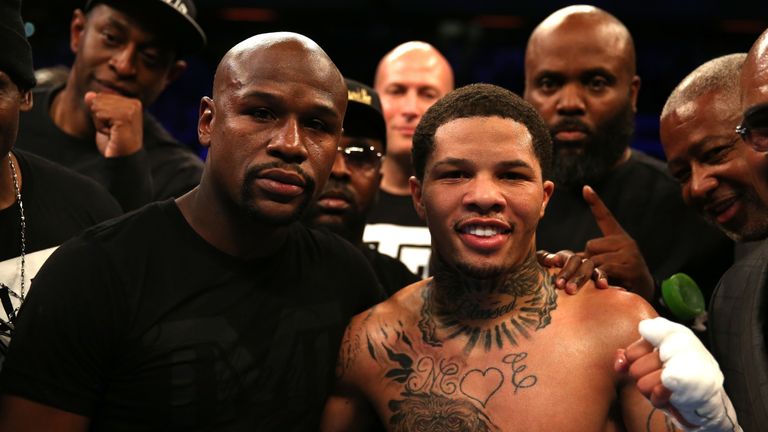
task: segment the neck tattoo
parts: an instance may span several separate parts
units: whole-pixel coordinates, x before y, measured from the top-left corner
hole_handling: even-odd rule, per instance
[[[25,263],[26,241],[26,224],[23,204],[20,189],[17,171],[10,152],[8,158],[15,197],[19,205],[20,221],[20,241],[21,245],[20,254],[20,288],[18,293],[4,284],[0,283],[0,287],[8,292],[10,296],[17,298],[19,301],[19,306],[16,307],[6,308],[9,320],[12,325],[14,321],[17,313],[25,299]]]

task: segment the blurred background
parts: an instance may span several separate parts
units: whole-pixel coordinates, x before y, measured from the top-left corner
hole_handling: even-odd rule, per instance
[[[444,53],[454,68],[457,86],[477,82],[493,83],[522,94],[524,49],[530,32],[547,15],[571,2],[540,0],[517,1],[511,0],[327,0],[323,1],[285,0],[236,1],[232,0],[196,0],[199,22],[207,33],[209,44],[203,52],[188,58],[189,68],[150,109],[176,138],[204,154],[197,144],[196,126],[200,96],[209,95],[216,63],[228,49],[241,40],[258,33],[274,31],[294,31],[310,36],[326,50],[345,76],[371,84],[378,60],[395,45],[408,40],[423,40],[431,43]],[[651,1],[598,1],[591,3],[608,11],[626,24],[635,39],[641,85],[634,147],[663,159],[658,137],[658,116],[669,93],[695,67],[716,56],[747,51],[760,33],[768,27],[768,0],[751,1],[731,0],[655,0]],[[85,0],[23,0],[23,16],[29,27],[36,68],[70,64],[73,57],[69,48],[68,29],[73,10],[85,4]]]

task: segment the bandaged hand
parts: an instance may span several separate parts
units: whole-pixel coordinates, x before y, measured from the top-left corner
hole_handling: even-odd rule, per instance
[[[741,431],[732,405],[723,388],[723,375],[716,361],[689,328],[662,318],[655,318],[641,321],[638,328],[642,338],[623,350],[619,350],[616,360],[616,369],[627,371],[632,378],[636,380],[639,391],[651,401],[655,407],[666,410],[684,431]]]

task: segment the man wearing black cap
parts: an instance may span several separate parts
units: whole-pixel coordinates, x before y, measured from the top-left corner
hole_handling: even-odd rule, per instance
[[[4,47],[0,52],[0,306],[0,364],[4,358],[17,312],[29,290],[32,277],[53,248],[91,225],[120,214],[120,207],[107,191],[93,181],[34,155],[17,150],[12,150],[18,128],[19,112],[29,110],[32,105],[31,88],[35,85],[31,49],[25,37],[20,12],[20,0],[1,0],[0,5],[0,44]]]
[[[196,185],[202,172],[202,162],[193,152],[179,143],[145,110],[175,78],[185,70],[187,64],[179,57],[201,48],[205,42],[205,34],[195,21],[196,9],[192,0],[151,0],[133,1],[111,0],[89,0],[83,10],[75,10],[70,27],[70,47],[76,55],[66,85],[35,90],[36,107],[21,118],[18,146],[66,166],[92,178],[107,188],[126,210],[133,209],[152,201],[181,195]]]
[[[364,244],[362,239],[367,217],[377,199],[382,175],[382,159],[386,149],[386,130],[380,100],[377,92],[370,87],[350,79],[346,79],[348,91],[348,104],[344,122],[344,131],[328,183],[316,201],[309,207],[304,220],[309,226],[326,228],[340,235],[360,249],[371,264],[380,282],[388,295],[393,295],[399,289],[419,280],[403,263]]]

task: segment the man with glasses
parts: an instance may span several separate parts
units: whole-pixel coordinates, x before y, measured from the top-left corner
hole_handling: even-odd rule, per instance
[[[386,130],[378,93],[373,89],[352,79],[346,79],[348,90],[348,104],[344,122],[344,131],[328,182],[316,201],[309,208],[304,219],[310,226],[327,229],[338,234],[359,248],[371,264],[384,290],[390,295],[409,284],[419,280],[402,262],[380,252],[374,247],[363,244],[363,233],[368,215],[376,202],[382,177],[382,160],[386,151]]]
[[[763,243],[737,262],[723,277],[714,295],[711,309],[712,349],[722,367],[725,377],[725,382],[745,431],[762,430],[768,422],[768,355],[766,334],[768,302],[766,270],[768,266],[768,244]],[[753,151],[746,152],[744,157],[752,175],[754,186],[763,201],[768,203],[768,161],[765,156],[768,149],[768,30],[754,43],[743,64],[740,77],[741,103],[739,107],[744,116],[735,131]]]
[[[753,397],[760,394],[767,362],[764,348],[754,350],[754,346],[763,346],[761,326],[755,321],[765,306],[760,297],[762,290],[756,289],[768,259],[767,243],[744,243],[764,239],[768,234],[768,207],[760,198],[746,161],[759,155],[739,138],[734,130],[741,120],[740,77],[746,54],[733,54],[709,61],[692,72],[672,92],[662,111],[660,132],[670,172],[681,183],[684,201],[737,242],[738,260],[722,277],[711,298],[709,312],[710,347],[725,376],[724,387],[731,398],[741,424],[746,431],[760,430],[759,426],[768,422],[765,398]]]

